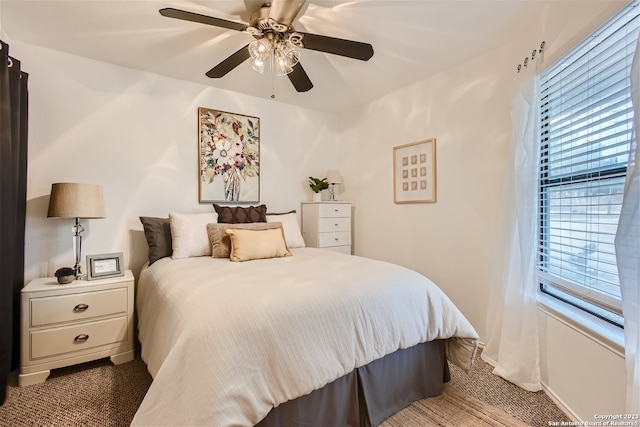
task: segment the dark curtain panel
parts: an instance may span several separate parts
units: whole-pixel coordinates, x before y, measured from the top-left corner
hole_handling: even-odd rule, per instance
[[[18,367],[20,350],[20,292],[24,282],[24,262],[27,154],[27,119],[28,107],[27,74],[21,71],[19,61],[9,56],[9,46],[0,40],[0,222],[0,404],[5,402],[7,380],[10,371]]]

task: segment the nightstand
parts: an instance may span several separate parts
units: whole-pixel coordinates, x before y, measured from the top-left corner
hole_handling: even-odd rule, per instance
[[[107,357],[115,364],[131,361],[134,357],[134,277],[128,269],[122,277],[109,278],[92,281],[76,280],[68,284],[60,285],[55,278],[40,278],[32,281],[21,290],[21,357],[19,379],[19,387],[44,382],[53,369]]]
[[[321,202],[302,202],[302,231],[306,246],[320,248],[344,253],[351,254],[351,243],[352,239],[351,226],[351,203],[340,201],[325,201]]]

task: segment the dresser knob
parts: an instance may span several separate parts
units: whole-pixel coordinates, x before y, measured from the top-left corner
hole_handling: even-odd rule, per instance
[[[82,303],[77,305],[73,308],[73,311],[77,313],[86,311],[89,307],[89,305],[87,304]]]
[[[80,334],[74,338],[74,343],[83,343],[87,341],[89,337],[89,335],[87,334]]]

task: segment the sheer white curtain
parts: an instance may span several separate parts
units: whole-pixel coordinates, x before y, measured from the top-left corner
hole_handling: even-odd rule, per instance
[[[507,255],[502,261],[505,268],[503,281],[492,287],[487,317],[488,338],[481,358],[494,366],[494,373],[529,391],[541,390],[536,294],[538,282],[535,262],[537,242],[536,238],[538,194],[539,123],[537,79],[533,75],[526,78],[513,102],[511,113],[513,131],[511,157],[511,166],[506,179],[510,183],[507,196],[512,205],[508,224],[510,233]]]
[[[626,413],[640,414],[640,169],[637,162],[640,157],[640,145],[638,141],[640,134],[640,39],[639,37],[630,74],[631,78],[631,90],[634,113],[633,132],[636,136],[632,140],[629,156],[624,196],[615,243],[617,261],[622,297],[622,305],[624,320],[626,369],[627,373],[627,390]]]

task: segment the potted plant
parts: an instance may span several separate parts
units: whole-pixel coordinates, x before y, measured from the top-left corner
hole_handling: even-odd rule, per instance
[[[314,201],[321,201],[321,191],[329,188],[329,184],[326,177],[321,179],[313,177],[309,177],[309,181],[308,182],[310,187],[314,193],[313,198]]]

